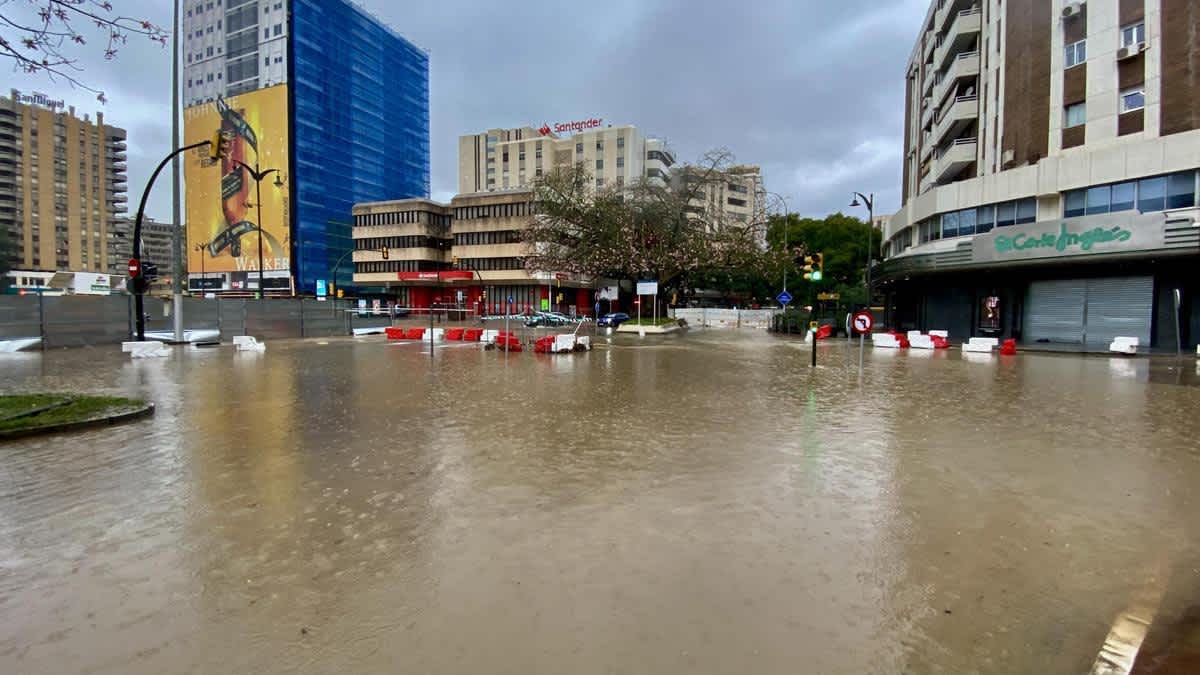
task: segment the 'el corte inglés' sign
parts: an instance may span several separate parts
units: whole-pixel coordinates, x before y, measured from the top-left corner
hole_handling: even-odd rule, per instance
[[[1001,227],[975,237],[972,244],[972,262],[999,262],[1032,259],[1133,252],[1163,247],[1163,214],[1139,214],[1135,212],[1125,212],[1052,221],[1042,221],[1024,225]]]

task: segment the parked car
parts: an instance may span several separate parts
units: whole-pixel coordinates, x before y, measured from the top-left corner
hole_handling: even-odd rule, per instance
[[[598,320],[597,325],[604,327],[617,327],[622,323],[629,320],[631,318],[628,314],[621,312],[610,313],[603,316]]]
[[[555,312],[550,312],[540,311],[525,321],[525,326],[529,327],[550,326],[560,326],[572,323],[572,319],[562,314]]]

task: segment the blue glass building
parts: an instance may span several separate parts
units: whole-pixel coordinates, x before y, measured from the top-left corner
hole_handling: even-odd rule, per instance
[[[292,0],[288,26],[289,40],[292,218],[292,267],[298,293],[314,293],[317,279],[333,279],[335,262],[352,249],[352,205],[357,202],[429,196],[429,55],[348,0]],[[339,268],[335,280],[339,288],[352,286],[353,262],[348,255]]]

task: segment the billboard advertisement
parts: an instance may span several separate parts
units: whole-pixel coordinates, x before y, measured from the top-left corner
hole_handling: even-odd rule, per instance
[[[188,268],[190,273],[257,272],[259,267],[259,247],[261,242],[264,273],[290,270],[288,104],[287,85],[279,85],[189,107],[185,112],[185,145],[209,140],[219,128],[225,139],[226,154],[221,160],[211,161],[207,148],[201,148],[185,160],[186,219],[189,255]],[[276,168],[256,186],[251,169],[261,173]],[[257,203],[256,187],[261,190],[261,204]]]

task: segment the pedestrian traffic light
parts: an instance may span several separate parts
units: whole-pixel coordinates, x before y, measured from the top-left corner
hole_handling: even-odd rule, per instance
[[[219,129],[213,133],[210,143],[209,150],[209,158],[214,161],[220,160],[224,156],[226,148],[225,149],[226,140],[221,130]]]
[[[388,247],[383,247],[381,250],[381,254],[383,259],[386,260],[389,258],[389,251]]]

